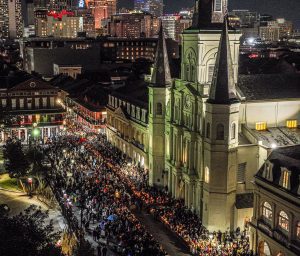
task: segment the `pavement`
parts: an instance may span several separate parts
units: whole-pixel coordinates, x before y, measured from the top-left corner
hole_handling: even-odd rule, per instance
[[[137,213],[135,214],[136,216],[145,227],[148,232],[154,237],[156,241],[160,241],[159,242],[165,251],[171,256],[189,256],[191,255],[189,249],[182,240],[178,237],[172,232],[166,228],[164,224],[159,221],[154,219],[152,215],[144,211],[140,212],[142,213]]]
[[[9,216],[13,216],[18,214],[27,208],[31,205],[35,205],[41,207],[44,211],[48,210],[49,214],[48,221],[52,220],[53,222],[55,232],[56,231],[61,231],[63,230],[65,226],[65,222],[62,215],[61,214],[57,209],[51,209],[44,203],[38,200],[35,196],[31,198],[26,194],[22,192],[17,192],[1,189],[0,190],[0,204],[7,204],[10,208]]]

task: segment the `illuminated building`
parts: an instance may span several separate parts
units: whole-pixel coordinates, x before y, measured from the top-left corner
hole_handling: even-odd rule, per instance
[[[111,36],[120,37],[134,38],[145,37],[151,37],[154,35],[152,29],[152,25],[153,19],[152,15],[147,13],[141,12],[130,12],[132,13],[117,14],[112,16],[111,20],[109,23],[109,31],[108,31]]]
[[[49,12],[47,16],[47,36],[61,37],[68,38],[73,38],[77,37],[78,32],[82,32],[83,30],[83,17],[76,17],[73,12],[69,12],[64,10],[60,12]]]
[[[299,206],[300,186],[300,158],[299,154],[300,150],[300,145],[297,146],[278,148],[272,150],[264,163],[255,176],[254,184],[254,211],[251,223],[251,230],[252,250],[259,255],[293,256],[300,255],[300,248],[299,244],[300,238],[300,210]],[[296,127],[297,123],[293,126]]]
[[[46,9],[37,9],[34,11],[35,29],[35,35],[38,37],[46,37],[47,35],[47,16],[48,10]]]
[[[103,24],[105,24],[106,20],[110,19],[112,15],[115,15],[116,13],[116,0],[94,0],[94,11],[95,25],[95,29],[99,29],[103,27],[102,23]]]
[[[111,94],[108,105],[108,127],[107,131],[108,139],[122,151],[141,165],[143,156],[143,164],[149,171],[149,185],[163,188],[167,187],[170,194],[175,198],[183,200],[186,207],[193,209],[201,218],[203,225],[210,231],[225,231],[248,228],[253,212],[253,178],[258,169],[263,165],[271,150],[275,148],[300,145],[299,115],[300,105],[299,74],[277,74],[239,75],[239,51],[241,34],[239,30],[230,29],[223,19],[227,14],[226,1],[212,0],[197,0],[192,26],[182,33],[181,66],[180,79],[172,79],[168,59],[167,49],[162,30],[158,42],[156,58],[151,75],[145,78],[148,83],[148,104],[143,106],[137,104],[138,101],[145,103],[146,89],[134,93],[133,99]],[[143,108],[145,111],[147,123],[140,121],[143,116]],[[125,96],[131,94],[129,90],[124,92]],[[299,183],[299,177],[292,180]]]
[[[2,37],[7,38],[17,38],[22,36],[23,32],[23,25],[21,5],[21,0],[0,0],[0,32]]]
[[[183,17],[179,15],[165,15],[161,17],[161,18],[165,33],[167,38],[171,38],[176,41],[179,42],[180,40],[180,36],[183,31],[188,28],[192,25],[192,19]]]
[[[28,143],[33,137],[32,135],[33,129],[38,129],[40,139],[46,141],[46,139],[56,135],[63,127],[63,122],[65,111],[60,104],[58,99],[59,95],[59,89],[40,79],[32,77],[23,77],[23,82],[17,82],[20,77],[15,81],[11,78],[3,77],[0,79],[7,79],[6,86],[1,87],[0,106],[1,112],[4,113],[4,120],[9,119],[1,133],[0,139],[3,144],[9,138],[18,138],[24,143]]]
[[[157,17],[161,17],[163,14],[163,0],[135,0],[134,3],[134,9],[138,11],[143,11],[148,12],[154,16]]]

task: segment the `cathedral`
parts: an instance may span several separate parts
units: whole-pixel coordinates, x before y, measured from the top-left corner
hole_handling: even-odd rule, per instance
[[[155,63],[151,74],[143,84],[130,85],[127,89],[122,88],[110,94],[107,110],[107,136],[111,142],[142,167],[149,169],[149,182],[151,186],[166,187],[173,197],[183,199],[186,205],[200,216],[204,225],[210,230],[232,230],[238,227],[243,228],[250,220],[253,214],[253,184],[254,176],[275,148],[300,145],[300,131],[298,124],[300,117],[300,74],[238,75],[239,51],[241,32],[229,27],[226,20],[227,10],[227,0],[197,0],[192,26],[182,34],[181,79],[172,79],[163,28],[160,29]]]

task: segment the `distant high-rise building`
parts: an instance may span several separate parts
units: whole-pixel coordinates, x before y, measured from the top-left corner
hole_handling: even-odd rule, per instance
[[[157,17],[159,17],[163,15],[163,0],[135,0],[134,3],[134,9],[138,11],[143,11],[148,12],[153,15]]]
[[[161,17],[161,18],[165,34],[166,38],[170,38],[178,42],[180,41],[180,34],[186,29],[190,27],[192,23],[192,19],[178,15],[165,15]]]
[[[106,24],[108,19],[110,19],[112,15],[116,14],[116,0],[94,0],[94,10],[95,24],[95,28],[98,29],[102,28],[104,23],[105,24]]]
[[[131,13],[128,13],[113,15],[111,20],[109,24],[109,34],[113,36],[119,37],[134,38],[145,37],[149,37],[153,36],[153,32],[152,28],[153,22],[153,18],[151,14],[140,12],[141,13],[135,12]]]
[[[8,38],[17,38],[22,36],[23,30],[23,24],[22,11],[21,0],[0,0],[0,29],[1,37]]]
[[[243,29],[243,27],[249,27],[247,28],[253,27],[258,20],[258,13],[256,12],[252,12],[248,10],[234,10],[229,14],[231,15],[239,17],[240,21],[240,25]]]

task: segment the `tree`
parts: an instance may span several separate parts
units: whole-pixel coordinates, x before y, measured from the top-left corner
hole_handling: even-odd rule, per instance
[[[29,169],[29,163],[22,149],[22,145],[20,141],[19,140],[15,140],[9,139],[11,140],[7,140],[6,144],[4,147],[3,155],[5,160],[5,167],[9,174],[11,178],[19,178],[26,175],[28,173]]]
[[[1,256],[21,255],[24,256],[62,256],[60,248],[56,247],[55,244],[60,237],[60,232],[54,232],[52,221],[46,225],[45,223],[48,216],[48,212],[44,212],[36,206],[32,205],[22,213],[19,214],[12,217],[8,217],[4,215],[0,216],[0,248]]]

